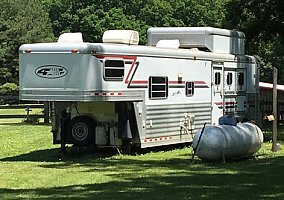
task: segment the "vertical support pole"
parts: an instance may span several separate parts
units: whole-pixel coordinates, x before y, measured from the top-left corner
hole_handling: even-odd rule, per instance
[[[277,96],[277,82],[278,72],[277,68],[274,67],[273,72],[273,117],[274,115],[273,125],[272,142],[272,151],[275,152],[277,151],[277,125],[278,121],[277,112],[277,103],[278,105]]]
[[[49,103],[48,102],[44,102],[44,123],[49,123]]]

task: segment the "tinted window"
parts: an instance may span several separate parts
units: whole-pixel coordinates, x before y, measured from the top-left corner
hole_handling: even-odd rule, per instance
[[[168,78],[166,77],[155,77],[151,76],[150,78],[149,76],[149,99],[156,99],[167,98],[168,96]]]
[[[105,60],[104,65],[104,79],[107,80],[123,80],[124,74],[124,61],[122,60]]]
[[[192,96],[194,93],[194,82],[186,82],[186,96]]]

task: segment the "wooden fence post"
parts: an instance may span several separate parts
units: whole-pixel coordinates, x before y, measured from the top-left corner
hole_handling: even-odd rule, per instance
[[[277,122],[278,124],[277,107],[278,103],[277,96],[277,82],[278,72],[277,68],[274,67],[273,72],[273,114],[274,118],[273,123],[272,142],[272,151],[275,152],[279,150],[277,143]]]

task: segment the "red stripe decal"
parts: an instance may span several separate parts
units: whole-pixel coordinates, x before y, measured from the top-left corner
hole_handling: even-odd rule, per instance
[[[128,80],[133,69],[136,63],[137,57],[133,57],[133,59],[132,57],[133,61],[129,71],[126,77],[125,82],[126,84],[129,83],[129,80]]]
[[[204,81],[194,81],[194,84],[206,84],[206,82]]]
[[[148,80],[134,80],[130,82],[132,83],[133,84],[148,84]],[[177,84],[185,84],[185,81],[180,81],[182,82],[176,81],[168,81],[169,84],[174,84],[172,85]],[[196,83],[196,81],[194,83],[198,85],[199,84],[207,84],[203,81],[197,81],[199,83]],[[125,83],[129,83],[129,81],[126,79]]]
[[[168,81],[169,84],[185,84],[185,81],[179,81],[181,82],[177,81]]]
[[[119,58],[131,60],[136,60],[137,57],[135,56],[121,55],[96,55],[95,57],[100,59],[107,58]]]
[[[130,82],[133,84],[148,84],[148,81],[146,80],[134,80]]]

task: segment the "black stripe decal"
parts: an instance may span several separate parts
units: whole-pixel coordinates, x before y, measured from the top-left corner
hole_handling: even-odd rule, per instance
[[[128,88],[148,88],[148,85],[129,85]]]
[[[185,88],[185,85],[169,85],[169,88]]]

